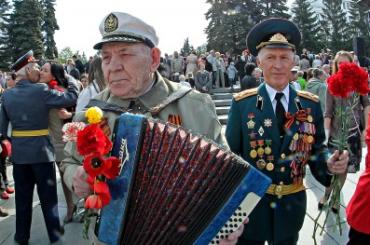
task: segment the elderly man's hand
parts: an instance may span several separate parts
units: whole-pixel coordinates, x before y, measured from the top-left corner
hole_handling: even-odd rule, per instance
[[[75,175],[73,177],[73,188],[76,195],[80,198],[84,198],[88,196],[91,192],[89,185],[86,180],[87,179],[87,175],[83,167],[81,166],[79,166],[76,171]]]
[[[342,174],[346,172],[349,159],[349,154],[347,150],[344,150],[341,155],[337,149],[330,157],[327,162],[327,165],[330,172],[334,174]]]
[[[247,224],[249,220],[247,217],[246,219],[242,225],[234,232],[229,235],[227,239],[221,240],[220,245],[235,245],[237,242],[239,238],[242,234],[244,229],[244,224]]]

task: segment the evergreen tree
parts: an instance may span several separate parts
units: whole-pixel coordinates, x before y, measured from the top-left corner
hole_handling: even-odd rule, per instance
[[[55,17],[55,10],[54,6],[55,4],[55,0],[42,0],[42,5],[44,13],[44,15],[42,27],[42,31],[44,35],[44,37],[45,57],[48,59],[54,59],[58,57],[58,53],[56,45],[54,38],[54,34],[56,30],[59,30],[59,25],[58,27],[57,21]]]
[[[42,36],[41,27],[43,16],[41,4],[38,0],[13,0],[14,4],[14,10],[10,17],[9,35],[11,48],[13,53],[13,61],[18,58],[26,52],[32,49],[34,52],[34,56],[38,59],[42,58],[44,53],[43,46],[43,40]]]
[[[328,38],[329,43],[327,43],[327,47],[333,50],[335,54],[338,50],[350,50],[352,45],[351,37],[349,30],[349,26],[347,22],[346,15],[342,8],[342,0],[323,0],[323,4],[324,4],[322,17],[325,31]]]
[[[288,13],[289,7],[288,9],[287,0],[259,0],[258,3],[258,7],[259,7],[263,17],[265,18],[274,17],[279,17],[288,19],[290,16]]]
[[[303,48],[316,52],[320,51],[323,47],[322,39],[321,34],[319,17],[314,11],[311,5],[310,0],[296,0],[293,4],[292,9],[293,16],[292,21],[297,25],[301,32],[302,36],[301,46],[298,48],[299,52]]]
[[[9,46],[9,36],[8,32],[9,24],[9,17],[10,5],[8,1],[9,0],[0,0],[0,69],[8,69],[8,68],[11,63],[12,59],[11,52]]]
[[[186,38],[184,41],[183,47],[182,48],[180,52],[180,53],[182,56],[186,56],[190,54],[194,49],[193,46],[190,45],[189,38]]]
[[[353,2],[350,5],[349,11],[350,15],[350,26],[349,24],[350,30],[351,38],[359,37],[363,37],[365,40],[365,47],[367,47],[367,55],[370,55],[370,29],[367,20],[367,8],[363,5]]]
[[[208,50],[213,49],[220,52],[241,53],[241,51],[245,49],[246,45],[245,40],[247,34],[254,24],[258,23],[261,19],[262,16],[257,8],[257,0],[207,0],[207,2],[211,4],[211,7],[206,14],[206,18],[209,22],[206,31],[208,42]]]

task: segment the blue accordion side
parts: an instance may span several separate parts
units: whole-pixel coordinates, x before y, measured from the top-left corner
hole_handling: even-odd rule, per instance
[[[121,175],[114,180],[108,182],[112,198],[110,203],[102,209],[98,230],[98,236],[99,240],[107,244],[113,245],[114,244],[119,244],[120,235],[126,209],[126,205],[130,188],[132,185],[131,181],[134,174],[136,157],[137,153],[140,149],[138,149],[140,137],[138,137],[141,133],[145,120],[145,116],[125,113],[118,120],[115,138],[113,145],[112,155],[118,156],[122,159],[127,159],[122,168]],[[125,143],[121,141],[125,139]]]

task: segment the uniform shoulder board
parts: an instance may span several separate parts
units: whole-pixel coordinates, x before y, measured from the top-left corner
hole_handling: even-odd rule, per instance
[[[233,96],[236,102],[237,101],[238,101],[253,95],[256,95],[257,93],[258,88],[251,88],[253,89],[248,89],[238,93],[234,94]]]
[[[303,97],[307,99],[311,100],[315,102],[319,102],[319,97],[316,95],[310,92],[306,91],[297,91],[298,96]]]

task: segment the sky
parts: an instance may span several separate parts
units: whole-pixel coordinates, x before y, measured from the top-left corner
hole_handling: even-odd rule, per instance
[[[197,47],[207,42],[204,30],[208,23],[204,16],[210,5],[205,3],[205,0],[56,0],[55,13],[60,30],[56,31],[55,36],[55,40],[59,51],[66,47],[70,47],[74,52],[78,51],[85,52],[87,57],[93,55],[97,52],[92,48],[101,38],[99,30],[99,24],[106,15],[114,11],[125,12],[140,18],[155,28],[159,39],[159,47],[163,53],[171,53],[182,48],[185,39],[189,37],[190,44]]]

